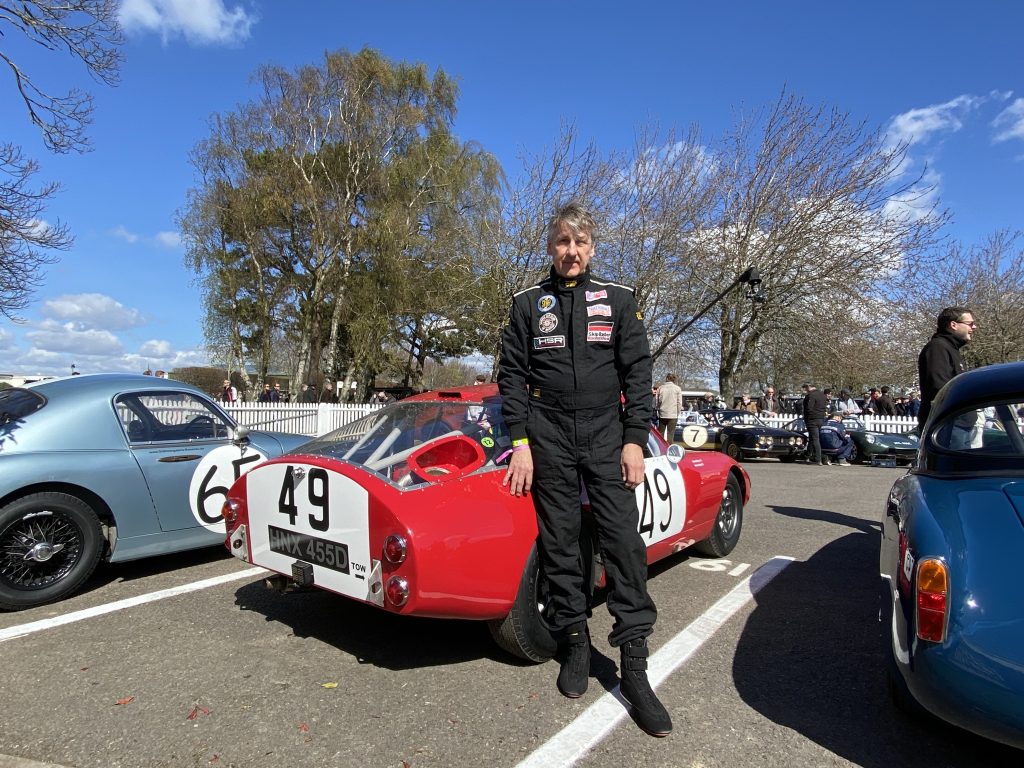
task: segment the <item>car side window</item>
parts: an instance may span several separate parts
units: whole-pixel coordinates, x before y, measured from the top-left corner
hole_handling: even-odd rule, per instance
[[[946,417],[933,429],[932,438],[938,447],[957,452],[990,454],[996,456],[1024,456],[1024,441],[1018,415],[1021,405],[1017,403],[1008,404],[1004,403],[981,410],[972,409],[959,412]]]
[[[119,396],[115,402],[117,412],[129,441],[134,443],[196,441],[228,438],[231,432],[231,425],[203,399],[186,392],[162,391],[149,393],[133,393]]]

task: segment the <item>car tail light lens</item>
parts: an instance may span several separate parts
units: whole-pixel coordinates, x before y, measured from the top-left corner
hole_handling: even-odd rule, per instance
[[[403,537],[393,533],[385,538],[383,546],[383,555],[386,560],[394,565],[398,565],[405,561],[407,554],[407,542]]]
[[[229,528],[237,522],[242,506],[240,502],[235,499],[228,498],[222,506],[221,513],[227,527]]]
[[[388,581],[385,588],[385,594],[389,602],[396,607],[401,607],[407,602],[409,594],[408,582],[405,578],[398,576],[392,576]]]
[[[921,560],[918,565],[917,580],[917,638],[936,643],[944,641],[947,623],[948,605],[948,568],[942,560],[929,558]]]

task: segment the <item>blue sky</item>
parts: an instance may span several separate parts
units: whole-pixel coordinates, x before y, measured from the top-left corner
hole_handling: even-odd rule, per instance
[[[455,133],[492,151],[511,176],[518,172],[520,152],[537,153],[553,143],[563,121],[574,121],[582,138],[595,140],[604,151],[629,148],[639,125],[686,128],[695,122],[711,144],[739,113],[773,103],[784,89],[815,104],[834,106],[911,143],[910,156],[918,169],[927,165],[941,202],[955,217],[948,234],[973,244],[999,228],[1024,229],[1024,3],[952,0],[706,3],[686,2],[534,2],[287,0],[121,0],[127,41],[120,85],[112,89],[94,82],[66,54],[33,49],[8,32],[1,46],[52,93],[77,84],[96,96],[90,154],[48,155],[30,124],[7,71],[0,71],[0,141],[12,141],[41,162],[40,180],[57,180],[64,186],[43,217],[70,225],[77,242],[48,273],[20,325],[0,318],[0,372],[67,374],[73,362],[80,371],[164,369],[204,363],[201,298],[185,265],[174,221],[195,181],[187,155],[206,134],[209,115],[231,111],[249,98],[251,73],[264,62],[290,67],[318,61],[325,50],[376,48],[392,59],[421,62],[458,78],[461,90]]]

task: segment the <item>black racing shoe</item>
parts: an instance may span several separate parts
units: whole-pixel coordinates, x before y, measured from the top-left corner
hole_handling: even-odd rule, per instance
[[[561,665],[557,681],[558,690],[565,696],[569,698],[578,698],[585,694],[588,688],[591,654],[589,636],[585,623],[578,627],[568,630],[561,645],[559,659]]]
[[[673,729],[669,714],[656,695],[651,687],[646,674],[649,651],[645,638],[638,638],[621,645],[621,680],[620,691],[623,697],[633,708],[635,721],[644,731],[653,736],[662,737],[669,735]]]

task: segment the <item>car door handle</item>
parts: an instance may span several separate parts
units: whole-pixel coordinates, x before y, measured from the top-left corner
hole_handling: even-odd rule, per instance
[[[162,457],[157,462],[166,463],[193,461],[200,459],[202,455],[196,454],[189,454],[185,455],[174,455]]]

